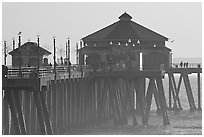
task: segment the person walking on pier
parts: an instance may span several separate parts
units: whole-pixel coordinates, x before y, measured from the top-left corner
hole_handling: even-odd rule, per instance
[[[186,63],[184,61],[183,65],[184,69],[186,67]]]
[[[186,68],[188,68],[188,62],[186,62]]]
[[[7,78],[8,71],[8,67],[6,65],[2,65],[2,76],[3,78]]]
[[[180,63],[180,67],[182,68],[183,64],[182,60]]]

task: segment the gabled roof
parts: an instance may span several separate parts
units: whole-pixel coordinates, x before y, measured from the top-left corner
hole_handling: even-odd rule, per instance
[[[7,54],[13,55],[11,56],[18,54],[19,53],[19,49],[22,51],[21,52],[25,50],[27,50],[31,51],[31,54],[36,54],[37,56],[38,52],[38,46],[36,42],[28,42],[24,43],[21,47],[20,45],[20,48],[17,48]],[[41,47],[39,47],[39,54],[42,55],[48,55],[52,54],[52,53]]]
[[[128,39],[137,40],[154,41],[167,41],[168,39],[168,38],[149,29],[139,24],[132,21],[131,22],[132,17],[128,14],[126,12],[119,17],[120,20],[98,31],[87,36],[81,39],[84,41],[101,41],[118,40],[126,40]]]

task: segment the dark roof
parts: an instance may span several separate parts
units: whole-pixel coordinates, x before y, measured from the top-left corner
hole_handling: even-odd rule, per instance
[[[118,40],[123,40],[121,39],[128,40],[128,39],[137,40],[154,41],[167,41],[168,39],[168,38],[157,33],[139,24],[132,21],[131,22],[132,17],[129,14],[125,13],[119,17],[120,20],[102,29],[83,38],[81,39],[84,41],[101,41]]]
[[[133,18],[130,16],[130,15],[125,12],[125,13],[120,16],[119,17],[120,20],[127,20],[125,19],[130,20]]]
[[[20,45],[20,50],[28,49],[28,50],[32,51],[32,54],[37,54],[38,53],[38,46],[36,42],[28,42],[24,43],[21,47]],[[40,55],[48,55],[52,54],[52,53],[41,47],[39,47],[41,49],[39,51]],[[19,48],[17,48],[12,51],[7,54],[14,55],[15,55],[19,53]]]

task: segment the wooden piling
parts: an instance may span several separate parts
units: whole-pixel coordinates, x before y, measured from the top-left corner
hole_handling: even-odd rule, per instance
[[[5,93],[6,98],[8,101],[10,108],[11,113],[11,117],[13,121],[12,121],[14,125],[15,131],[16,134],[19,135],[21,134],[21,131],[19,123],[17,116],[17,113],[14,100],[13,101],[13,97],[10,90],[7,90]]]
[[[37,109],[38,118],[39,122],[40,130],[41,134],[46,135],[46,130],[44,122],[44,118],[43,111],[41,106],[42,102],[41,104],[40,92],[38,91],[34,91],[34,98]]]
[[[171,103],[172,98],[170,97],[172,97],[171,92],[172,94],[172,85],[171,87],[172,84],[170,75],[168,75],[169,81],[169,110],[173,109],[172,108],[172,101]]]
[[[178,85],[176,93],[176,95],[178,99],[178,103],[180,111],[181,110],[183,110],[182,106],[181,105],[179,97],[179,93],[181,85],[182,79],[182,74],[180,74]]]
[[[173,107],[175,111],[182,110],[182,109],[179,96],[179,89],[177,88],[175,79],[173,73],[171,74],[173,86],[173,92],[174,94],[173,95],[175,99],[174,107]],[[181,81],[179,78],[179,83]],[[177,100],[177,104],[176,102]]]
[[[67,103],[66,107],[67,105],[66,112],[66,116],[65,114],[66,118],[66,129],[70,129],[71,123],[70,117],[71,115],[71,108],[70,110],[71,106],[70,108],[71,103],[70,92],[71,94],[70,88],[70,84],[71,86],[70,81],[71,83],[70,79],[66,79],[66,100],[67,98],[66,103]]]
[[[15,106],[17,111],[19,123],[20,124],[21,134],[26,135],[27,133],[26,128],[24,115],[22,109],[22,102],[20,102],[20,97],[19,93],[20,95],[19,90],[17,93],[15,90],[15,93],[12,89],[11,94],[11,95],[14,101],[16,106]]]
[[[173,109],[174,111],[178,111],[177,103],[178,97],[177,99],[175,93],[176,95],[175,91],[176,93],[176,87],[175,80],[173,74],[174,73],[168,73],[169,79],[169,84],[171,85],[168,85],[172,88],[170,88],[173,96],[174,106],[173,104]]]
[[[4,90],[3,91],[3,96],[2,94],[3,98],[2,104],[3,102],[2,107],[2,113],[3,111],[2,116],[2,130],[3,128],[2,133],[4,135],[9,135],[10,132],[9,131],[10,126],[9,121],[10,117],[9,114],[10,116],[9,111],[9,105],[8,100],[6,96],[6,93],[4,93],[8,91]]]
[[[158,89],[156,87],[155,82],[153,85],[153,93],[156,105],[157,109],[157,115],[160,115],[161,113],[161,106],[159,100],[159,96]]]
[[[159,100],[161,108],[163,119],[163,125],[170,125],[170,123],[168,117],[166,106],[167,106],[166,103],[164,92],[163,84],[162,83],[162,79],[160,78],[156,78],[156,81],[158,90]]]
[[[187,73],[183,73],[182,76],[183,74],[183,78],[186,89],[188,100],[189,101],[190,111],[192,111],[196,110],[196,108],[193,96],[191,87],[189,78]]]
[[[45,100],[45,96],[44,93],[45,95],[44,91],[41,91],[39,95],[40,95],[41,102],[42,108],[42,112],[44,117],[44,121],[46,128],[46,134],[48,135],[52,135],[53,133],[52,125],[50,120],[50,116],[48,111],[48,107]]]
[[[149,83],[147,90],[146,96],[145,99],[146,100],[145,109],[146,117],[145,118],[144,125],[147,125],[148,124],[149,114],[151,106],[153,91],[153,84],[155,84],[155,79],[154,78],[150,78]]]
[[[56,110],[57,112],[56,107],[56,100],[57,102],[56,98],[57,86],[56,88],[57,82],[56,80],[52,80],[51,82],[52,90],[53,88],[52,92],[52,96],[51,94],[52,98],[52,114],[51,112],[52,115],[51,116],[53,124],[53,128],[54,134],[57,134],[57,128],[56,123],[57,125],[56,112],[57,114]]]
[[[198,88],[198,110],[202,110],[201,105],[201,99],[200,86],[200,73],[197,73],[197,82],[198,86],[197,84]]]
[[[132,94],[134,89],[133,90],[132,81],[127,79],[126,81],[127,91],[128,99],[130,107],[130,109],[133,119],[133,126],[136,126],[134,127],[138,126],[138,123],[135,115],[134,108],[134,100],[132,95],[130,94]]]
[[[147,125],[146,120],[145,105],[144,106],[145,100],[145,98],[144,89],[142,88],[143,84],[142,85],[140,79],[135,79],[134,86],[136,90],[136,96],[139,96],[137,98],[139,102],[140,116],[141,114],[142,119],[142,123],[143,125]]]

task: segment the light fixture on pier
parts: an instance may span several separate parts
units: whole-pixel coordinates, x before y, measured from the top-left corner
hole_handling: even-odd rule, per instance
[[[135,44],[133,44],[133,47],[135,47]]]
[[[125,45],[127,48],[128,44],[128,43],[126,43]]]
[[[110,41],[110,45],[114,44],[112,43],[114,42]]]
[[[19,41],[18,45],[19,51],[19,76],[22,77],[21,66],[21,52],[20,48],[21,44],[21,32],[19,32],[18,35]]]
[[[137,43],[140,44],[140,40],[138,40]]]
[[[155,43],[154,45],[154,49],[156,47]]]
[[[128,42],[131,43],[131,39],[129,39]]]
[[[55,40],[56,38],[54,34],[53,38],[54,52],[54,58],[53,56],[54,64],[54,78],[56,81],[56,50],[55,43],[56,41]]]
[[[38,60],[37,64],[38,62],[37,66],[38,64],[37,69],[38,75],[39,73],[40,61],[39,62],[40,58],[39,55],[40,57],[39,48],[39,40],[40,34],[38,32],[37,36],[37,40],[38,50]]]

